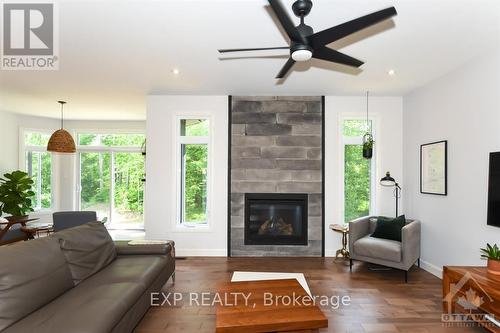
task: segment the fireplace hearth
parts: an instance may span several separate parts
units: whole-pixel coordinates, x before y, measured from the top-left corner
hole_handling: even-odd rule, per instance
[[[269,194],[247,193],[245,196],[245,237],[244,241],[245,245],[308,245],[308,194]]]

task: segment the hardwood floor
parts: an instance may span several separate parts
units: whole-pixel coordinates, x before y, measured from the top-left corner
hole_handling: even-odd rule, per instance
[[[330,258],[206,258],[196,257],[176,261],[176,281],[174,285],[170,280],[164,287],[164,293],[175,292],[183,294],[183,301],[175,305],[152,307],[147,313],[136,329],[135,333],[155,333],[178,332],[213,333],[215,329],[215,307],[189,305],[189,293],[216,292],[218,283],[230,280],[233,271],[239,270],[244,271],[298,272],[304,273],[313,294],[317,295],[340,296],[349,295],[352,304],[334,310],[330,307],[322,308],[329,321],[329,328],[319,332],[347,332],[351,333],[398,332],[416,333],[433,332],[485,332],[479,328],[444,328],[441,323],[442,295],[441,280],[426,272],[415,267],[409,272],[409,281],[405,285],[403,272],[395,270],[385,271],[371,271],[365,263],[356,262],[350,274],[348,264],[340,260],[336,262]],[[173,295],[168,300],[173,301]]]

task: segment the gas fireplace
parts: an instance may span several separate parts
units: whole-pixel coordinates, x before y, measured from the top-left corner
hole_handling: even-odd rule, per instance
[[[245,196],[245,245],[308,245],[308,194],[267,194],[247,193]]]

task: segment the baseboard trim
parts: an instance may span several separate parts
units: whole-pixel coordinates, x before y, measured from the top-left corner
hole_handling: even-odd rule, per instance
[[[420,262],[420,267],[424,270],[439,278],[440,279],[442,279],[442,268],[439,267],[435,265],[421,259]]]
[[[226,257],[227,255],[227,249],[181,249],[176,247],[175,252],[176,252],[176,256],[181,257],[190,257],[188,256],[196,257],[200,256],[205,257]]]
[[[325,250],[325,257],[335,257],[336,255],[337,250],[327,250],[329,249]]]

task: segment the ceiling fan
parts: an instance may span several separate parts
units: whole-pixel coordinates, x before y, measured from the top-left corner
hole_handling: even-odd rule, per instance
[[[300,18],[300,24],[296,27],[280,1],[281,0],[268,0],[271,7],[291,41],[291,46],[279,47],[253,48],[237,49],[222,49],[218,50],[220,53],[265,50],[282,49],[290,49],[290,57],[276,77],[278,79],[283,78],[297,61],[301,62],[315,58],[355,67],[360,67],[364,62],[327,47],[326,45],[368,27],[397,15],[396,9],[391,7],[372,13],[316,33],[315,34],[312,28],[304,23],[304,19],[309,13],[313,5],[311,0],[298,0],[293,3],[292,8],[295,15]]]

